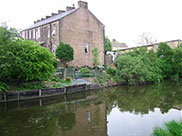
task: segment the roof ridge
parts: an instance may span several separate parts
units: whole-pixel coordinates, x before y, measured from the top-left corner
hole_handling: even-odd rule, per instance
[[[25,29],[23,31],[38,27],[44,25],[58,20],[61,19],[66,16],[69,15],[79,9],[77,8],[75,9],[73,9],[60,14],[53,16],[49,17],[51,18],[47,18],[43,20],[41,20],[41,21],[34,24],[29,27],[28,27]]]

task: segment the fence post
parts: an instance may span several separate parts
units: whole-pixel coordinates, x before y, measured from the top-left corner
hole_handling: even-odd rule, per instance
[[[18,92],[17,99],[20,100],[20,92]]]
[[[7,101],[6,94],[5,92],[4,94],[4,101],[6,102]]]
[[[66,87],[64,87],[64,94],[66,94]]]
[[[42,95],[41,89],[39,89],[39,97],[43,96]]]

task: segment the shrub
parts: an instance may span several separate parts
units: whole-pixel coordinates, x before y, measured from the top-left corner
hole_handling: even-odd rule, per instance
[[[81,68],[80,71],[82,74],[87,74],[91,71],[87,68]]]
[[[117,81],[123,84],[131,85],[135,85],[152,83],[159,82],[163,79],[162,77],[162,73],[160,67],[160,61],[155,54],[155,53],[152,52],[148,53],[147,50],[143,49],[139,49],[132,52],[127,53],[124,55],[119,57],[116,62],[117,67],[116,76],[117,77],[115,77]]]
[[[98,48],[93,48],[92,51],[93,57],[93,61],[95,67],[96,65],[96,68],[99,64],[99,56],[100,52]]]
[[[0,76],[0,80],[6,82],[11,82],[16,81],[20,82],[31,81],[40,81],[48,79],[53,72],[55,72],[56,61],[52,53],[48,51],[49,50],[45,48],[38,45],[32,41],[23,40],[21,39],[17,39],[19,40],[12,41],[11,44],[7,45],[0,45],[0,72],[1,70]]]
[[[73,60],[74,58],[74,51],[72,47],[68,44],[64,44],[62,41],[57,48],[55,54],[57,59],[59,59],[66,69],[66,63]]]
[[[153,133],[152,135],[155,136],[181,136],[182,134],[182,122],[170,121],[172,122],[165,123],[165,128],[156,127],[154,128]]]
[[[106,71],[109,75],[114,76],[116,75],[116,69],[115,69],[111,67],[107,67],[106,70]]]

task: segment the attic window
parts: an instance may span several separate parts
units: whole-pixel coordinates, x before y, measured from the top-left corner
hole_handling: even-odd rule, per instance
[[[85,53],[88,54],[89,52],[89,43],[85,43]]]

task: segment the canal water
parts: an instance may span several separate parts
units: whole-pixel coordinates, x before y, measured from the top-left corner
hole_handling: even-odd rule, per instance
[[[154,127],[158,126],[163,127],[164,123],[172,120],[181,121],[182,119],[182,84],[180,83],[175,84],[167,82],[162,84],[136,87],[120,87],[101,90],[59,96],[36,100],[5,103],[0,103],[0,136],[150,136]]]

